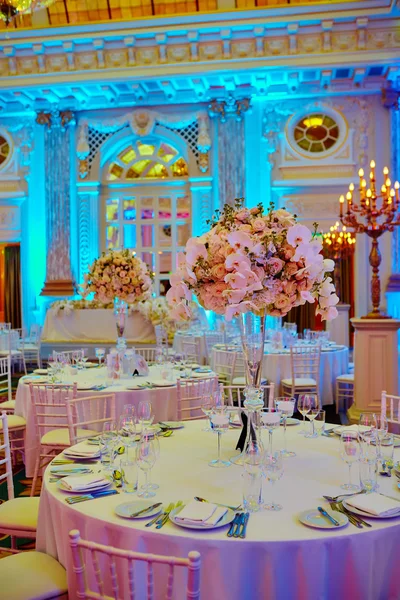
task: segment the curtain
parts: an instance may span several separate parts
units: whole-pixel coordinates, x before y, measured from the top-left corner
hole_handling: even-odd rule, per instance
[[[10,322],[13,329],[14,328],[21,328],[21,285],[20,262],[20,246],[7,246],[5,249],[5,266],[4,289],[4,298],[5,322]]]

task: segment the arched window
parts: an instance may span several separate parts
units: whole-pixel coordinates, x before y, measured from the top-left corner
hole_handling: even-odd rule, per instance
[[[187,182],[189,172],[187,158],[174,142],[153,136],[130,141],[108,161],[103,172],[104,223],[102,241],[103,249],[118,248],[127,248],[136,252],[138,256],[144,260],[154,274],[155,282],[154,286],[157,294],[165,294],[169,286],[169,276],[176,266],[176,254],[182,250],[191,234],[191,200]]]

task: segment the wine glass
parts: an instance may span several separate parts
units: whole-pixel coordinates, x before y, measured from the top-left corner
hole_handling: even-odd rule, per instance
[[[388,432],[388,423],[387,419],[385,415],[376,413],[374,416],[374,424],[376,436],[377,456],[378,460],[381,460],[382,454],[381,447],[382,441],[386,436]]]
[[[99,364],[99,368],[100,367],[102,363],[102,359],[104,358],[106,350],[104,349],[106,348],[95,348],[95,355],[98,360]]]
[[[275,407],[282,413],[282,417],[284,429],[284,448],[281,452],[284,457],[293,457],[297,454],[293,451],[288,451],[287,448],[286,430],[287,422],[287,418],[292,416],[294,411],[295,403],[295,398],[291,397],[279,397],[275,399]]]
[[[351,468],[354,462],[357,462],[360,456],[360,447],[358,433],[349,430],[345,431],[341,434],[340,447],[341,457],[343,461],[347,463],[349,468],[349,482],[346,484],[342,484],[340,488],[347,490],[353,490],[357,491],[360,487],[351,483]]]
[[[218,458],[213,460],[209,462],[209,465],[216,468],[227,467],[231,465],[230,461],[225,461],[221,459],[220,453],[221,447],[221,435],[227,432],[229,428],[229,414],[225,407],[214,407],[210,415],[212,431],[217,433],[218,439]]]
[[[210,418],[211,412],[212,414],[213,407],[211,403],[204,403],[201,407],[201,409],[204,414],[207,417],[208,421],[208,425],[202,430],[208,432],[212,430],[211,425],[210,427],[211,422]]]
[[[276,452],[273,454],[264,453],[262,457],[262,461],[261,465],[262,471],[266,478],[271,484],[271,488],[283,475],[283,458],[282,453]],[[263,504],[263,509],[274,511],[278,511],[282,509],[282,505],[276,503],[272,501]]]
[[[138,494],[139,497],[146,498],[154,497],[155,493],[150,489],[148,487],[148,475],[155,463],[156,459],[156,451],[154,441],[154,437],[149,436],[145,431],[136,448],[136,459],[138,467],[142,470],[145,476],[145,483],[142,487],[142,490]]]
[[[153,442],[156,459],[156,460],[159,458],[160,454],[160,443],[158,438],[157,435],[152,433],[149,437],[152,441]],[[152,490],[154,490],[159,489],[159,485],[151,482],[151,470],[149,470],[148,474],[147,485],[147,489]],[[144,486],[141,487],[144,488]]]
[[[307,432],[305,422],[306,415],[309,413],[312,407],[311,404],[311,399],[309,395],[307,394],[302,394],[298,396],[297,409],[302,415],[303,417],[303,429],[298,433],[301,435],[306,435]]]
[[[262,429],[266,429],[269,433],[268,452],[269,455],[272,455],[272,438],[274,430],[280,427],[281,418],[282,414],[277,408],[265,408],[260,411],[260,425]]]
[[[124,442],[127,442],[127,445],[131,447],[135,445],[136,429],[136,425],[135,418],[133,414],[122,414],[119,420],[119,431],[121,436],[123,436]]]
[[[103,428],[101,433],[99,437],[100,445],[100,458],[103,469],[110,471],[112,471],[114,446],[118,438],[116,425],[115,421],[107,421],[103,423]]]
[[[86,348],[82,348],[81,351],[81,355],[80,359],[82,368],[85,370],[86,368],[86,362],[88,359],[88,349]]]
[[[362,443],[361,447],[362,453],[368,453],[368,448],[375,439],[375,415],[372,413],[361,413],[359,420],[358,427],[359,438]]]
[[[138,419],[141,425],[141,433],[143,434],[145,430],[152,425],[154,418],[151,402],[146,400],[139,401],[137,416],[138,414]]]
[[[309,399],[310,403],[310,409],[306,415],[311,423],[311,431],[304,436],[308,438],[313,438],[317,437],[314,426],[314,420],[318,414],[320,409],[319,402],[317,394],[306,394]]]

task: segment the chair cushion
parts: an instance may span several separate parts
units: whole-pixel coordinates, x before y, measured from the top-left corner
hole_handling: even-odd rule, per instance
[[[18,427],[22,427],[26,426],[26,421],[23,417],[16,415],[8,415],[7,419],[8,421],[8,425],[9,429],[15,428]],[[0,431],[2,431],[2,423],[0,420]],[[1,407],[0,410],[1,412]]]
[[[36,599],[45,600],[56,598],[60,595],[67,592],[67,578],[65,569],[53,558],[43,553],[35,551],[29,551],[6,557],[0,560],[0,569],[1,595],[8,600],[32,600]]]
[[[232,385],[246,385],[246,379],[243,375],[242,377],[237,377],[233,378]],[[262,379],[261,381],[261,385],[265,385],[267,384],[267,380],[266,379]]]
[[[317,384],[316,380],[312,378],[308,378],[304,377],[305,378],[295,378],[294,382],[294,386],[297,387],[311,387],[311,386],[315,387]],[[291,386],[292,386],[292,378],[288,378],[286,379],[282,379],[281,381],[282,385]]]
[[[337,381],[342,382],[353,383],[354,381],[354,374],[352,373],[347,373],[349,374],[344,374],[337,377],[336,380]]]
[[[9,400],[11,401],[6,401],[1,403],[0,406],[0,412],[3,410],[15,410],[15,400]]]
[[[0,504],[0,531],[7,529],[20,529],[32,531],[36,531],[39,507],[39,502],[40,498],[32,497],[27,498],[18,498],[12,499]]]
[[[41,439],[41,443],[45,445],[64,445],[68,448],[71,444],[68,428],[58,428],[47,432],[43,435]],[[86,429],[82,429],[78,428],[77,434],[78,438],[85,437],[92,437],[98,435],[98,431]]]

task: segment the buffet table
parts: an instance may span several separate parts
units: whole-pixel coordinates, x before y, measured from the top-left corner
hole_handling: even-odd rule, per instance
[[[114,393],[116,397],[116,419],[121,415],[125,404],[133,404],[136,408],[141,400],[151,400],[156,422],[160,421],[177,420],[177,412],[176,385],[172,383],[171,387],[156,387],[152,389],[142,389],[130,390],[126,387],[138,384],[159,382],[162,378],[158,367],[150,367],[150,372],[148,376],[122,379],[112,385],[101,390],[90,389],[80,390],[80,385],[85,387],[89,384],[101,385],[106,383],[107,370],[103,367],[79,371],[76,376],[69,378],[65,383],[78,382],[78,397],[85,397],[93,395]],[[34,381],[31,376],[20,378],[17,389],[15,414],[26,418],[25,443],[25,468],[27,477],[33,477],[35,463],[38,451],[33,413],[29,386],[28,381]]]
[[[77,343],[104,343],[115,342],[117,336],[116,331],[115,318],[112,309],[76,309],[70,312],[63,310],[56,311],[49,309],[46,314],[42,335],[42,343],[58,343],[62,342]],[[155,343],[155,338],[154,326],[138,312],[127,315],[125,336],[129,343]]]
[[[298,435],[299,427],[288,427],[288,446],[298,452],[296,457],[285,459],[285,474],[274,487],[272,499],[284,505],[281,512],[264,511],[250,515],[246,539],[227,538],[227,526],[209,531],[198,531],[181,528],[169,522],[160,530],[144,526],[150,519],[130,520],[119,518],[113,510],[121,503],[136,500],[136,496],[123,493],[69,506],[65,501],[66,494],[49,481],[49,468],[45,474],[40,506],[36,548],[53,556],[65,566],[71,567],[67,532],[78,528],[84,538],[126,549],[184,557],[193,549],[201,553],[201,596],[203,600],[338,600],[399,600],[400,518],[370,520],[372,527],[359,529],[350,524],[339,530],[324,530],[308,528],[298,521],[297,516],[303,510],[326,506],[321,494],[337,495],[348,474],[347,467],[339,458],[339,441],[337,437],[310,439]],[[237,505],[242,502],[241,467],[233,465],[223,469],[211,469],[207,463],[217,455],[217,440],[215,435],[202,431],[204,420],[187,423],[169,438],[160,438],[160,456],[153,470],[152,480],[160,485],[153,502],[165,503],[190,500],[197,495],[211,501]],[[228,459],[234,452],[239,431],[229,430],[222,440],[222,457]],[[400,497],[395,478],[379,477],[379,491]],[[181,600],[185,597],[183,575],[177,570],[174,599]],[[161,572],[155,568],[156,600],[164,597],[157,585],[166,578],[166,569]],[[282,447],[282,431],[274,432],[274,449]],[[74,578],[69,574],[69,591],[71,600],[76,598]],[[146,593],[137,580],[137,598],[146,598]],[[120,588],[120,598],[128,597],[127,589]],[[271,500],[270,491],[266,486],[264,497]],[[357,478],[358,468],[355,464],[352,477]],[[400,459],[400,450],[396,449],[395,460]]]
[[[322,405],[332,405],[335,401],[336,377],[348,372],[348,347],[341,346],[336,349],[321,350],[320,371],[320,387],[322,398]],[[280,396],[280,383],[282,379],[291,377],[291,371],[290,350],[285,350],[281,352],[270,352],[264,354],[262,374],[267,380],[275,383],[276,389],[276,396]],[[214,347],[212,350],[212,355],[210,363],[212,368],[214,368],[217,360],[217,353],[219,354],[218,363],[223,365],[223,355],[230,351]],[[242,353],[241,347],[238,347],[236,351]],[[238,373],[234,376],[242,376],[244,373]]]

